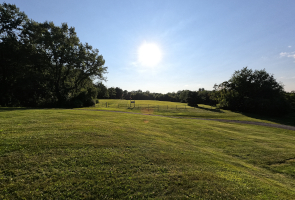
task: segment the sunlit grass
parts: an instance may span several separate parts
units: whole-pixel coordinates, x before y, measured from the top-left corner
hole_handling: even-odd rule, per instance
[[[233,120],[250,121],[272,123],[281,123],[291,121],[286,124],[295,125],[295,120],[294,115],[292,118],[284,117],[275,118],[271,117],[264,117],[253,115],[248,116],[243,113],[233,112],[228,110],[218,109],[214,107],[207,105],[199,104],[198,108],[191,107],[186,104],[188,103],[172,102],[167,101],[145,100],[135,100],[135,104],[129,102],[131,101],[129,100],[109,99],[101,99],[98,104],[96,104],[95,108],[91,107],[81,109],[91,109],[110,110],[127,112],[131,112],[149,114],[168,116],[170,116],[196,118],[221,119]],[[294,122],[291,120],[294,119]]]
[[[188,198],[211,199],[291,199],[295,196],[294,174],[295,140],[294,131],[250,125],[222,123],[218,122],[187,119],[167,118],[144,115],[133,115],[122,113],[98,112],[87,110],[42,109],[15,110],[0,108],[0,199],[13,199],[17,198],[38,199],[126,199],[130,198],[139,199],[147,198],[166,199]]]

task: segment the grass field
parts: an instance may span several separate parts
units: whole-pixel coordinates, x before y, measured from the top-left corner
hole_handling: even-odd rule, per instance
[[[189,119],[165,118],[156,116],[140,115],[131,115],[127,113],[98,112],[90,110],[66,109],[48,109],[0,108],[0,199],[153,199],[183,199],[187,198],[206,199],[295,199],[295,131],[251,125],[227,123]],[[225,112],[228,118],[238,114]],[[133,112],[136,110],[126,109],[125,111]],[[205,113],[211,111],[200,109]]]
[[[186,105],[188,103],[171,102],[163,101],[141,100],[135,100],[135,108],[133,103],[131,106],[133,108],[127,108],[130,107],[130,100],[106,99],[101,99],[99,104],[96,104],[95,109],[112,110],[128,112],[133,112],[149,114],[161,115],[166,116],[189,117],[193,117],[215,119],[241,120],[244,121],[253,121],[288,125],[295,126],[295,114],[293,113],[286,116],[276,117],[269,117],[252,114],[246,113],[242,113],[232,112],[227,110],[217,109],[213,107],[207,105],[199,104],[199,108],[194,108]],[[85,109],[93,109],[95,108],[91,107]]]

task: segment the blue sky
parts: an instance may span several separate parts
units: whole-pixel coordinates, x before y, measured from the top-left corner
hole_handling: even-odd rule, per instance
[[[218,0],[153,0],[86,0],[82,1],[74,0],[52,0],[48,1],[32,0],[8,0],[4,2],[14,4],[27,14],[29,18],[39,22],[52,21],[57,25],[65,22],[70,26],[74,26],[81,43],[88,43],[99,50],[105,59],[108,70],[106,87],[119,87],[128,91],[140,89],[144,91],[167,93],[185,89],[194,90],[201,88],[212,90],[215,83],[220,83],[229,79],[235,70],[239,70],[247,66],[251,69],[264,69],[285,85],[285,91],[295,90],[295,0],[289,0],[250,0],[246,1],[226,0],[222,1]],[[142,66],[138,61],[138,50],[143,43],[154,43],[162,50],[162,60],[156,66],[150,67]]]

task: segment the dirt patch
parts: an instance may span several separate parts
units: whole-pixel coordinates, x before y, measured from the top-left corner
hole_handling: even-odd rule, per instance
[[[141,109],[141,113],[144,114],[149,114],[150,115],[154,113],[154,110],[153,109],[149,109],[143,108],[145,109]]]

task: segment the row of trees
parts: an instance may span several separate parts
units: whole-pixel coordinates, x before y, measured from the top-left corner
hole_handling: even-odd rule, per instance
[[[288,93],[283,90],[283,85],[275,80],[274,76],[268,73],[264,70],[256,70],[254,71],[246,67],[238,71],[235,71],[230,79],[220,84],[214,84],[214,91],[207,91],[201,88],[197,91],[184,90],[176,92],[164,94],[158,93],[150,93],[149,91],[143,92],[140,90],[128,92],[127,90],[123,90],[117,87],[106,88],[102,83],[97,84],[98,90],[103,92],[98,95],[98,98],[109,98],[141,100],[153,100],[168,101],[188,103],[188,105],[196,107],[200,104],[215,105],[220,108],[233,110],[233,111],[257,113],[271,115],[279,115],[287,113],[291,110],[295,110],[295,91]]]
[[[1,61],[0,70],[0,106],[69,106],[73,107],[88,106],[93,104],[92,98],[97,97],[97,90],[92,81],[95,77],[104,81],[103,75],[107,69],[104,65],[105,62],[98,50],[87,44],[82,44],[77,36],[74,27],[69,27],[65,22],[60,26],[55,26],[53,22],[38,23],[30,19],[14,5],[4,3],[0,5],[0,57]]]
[[[199,90],[197,91],[184,90],[176,92],[172,92],[164,94],[160,93],[152,93],[148,91],[143,92],[142,90],[132,91],[122,90],[121,88],[117,87],[112,87],[108,88],[101,82],[100,82],[96,84],[96,85],[98,92],[97,98],[100,99],[124,99],[131,100],[129,99],[136,100],[151,100],[168,101],[177,102],[188,103],[191,101],[195,101],[195,100],[200,104],[212,104],[212,102],[211,95],[214,93],[211,91],[207,91],[203,88],[199,88]],[[193,98],[193,96],[191,95],[193,95],[198,98]]]

